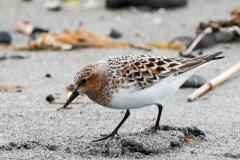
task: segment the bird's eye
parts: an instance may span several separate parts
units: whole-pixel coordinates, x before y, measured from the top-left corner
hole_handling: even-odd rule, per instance
[[[81,83],[82,81],[82,84],[85,84],[87,81],[87,79],[82,79]]]

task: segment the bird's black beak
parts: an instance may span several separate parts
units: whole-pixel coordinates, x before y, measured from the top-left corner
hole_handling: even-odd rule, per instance
[[[77,88],[76,89],[75,88],[73,92],[67,101],[62,108],[67,108],[68,105],[79,95],[80,95],[80,94]]]

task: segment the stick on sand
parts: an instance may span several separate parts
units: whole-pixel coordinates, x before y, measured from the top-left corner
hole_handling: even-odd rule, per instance
[[[240,63],[239,63],[235,65],[224,72],[218,76],[207,82],[201,87],[194,92],[190,95],[188,97],[188,101],[190,102],[196,99],[202,95],[209,90],[212,89],[223,82],[236,73],[240,71]]]

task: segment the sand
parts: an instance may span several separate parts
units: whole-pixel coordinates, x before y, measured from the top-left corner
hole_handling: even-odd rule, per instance
[[[138,109],[131,110],[131,114],[129,118],[119,130],[119,136],[111,140],[95,143],[90,142],[100,137],[100,133],[110,133],[120,121],[124,115],[125,111],[105,108],[94,103],[85,96],[78,98],[78,102],[85,103],[69,105],[74,109],[59,111],[55,110],[62,104],[49,104],[44,98],[51,93],[57,98],[55,102],[64,103],[67,98],[66,86],[73,83],[73,78],[78,69],[93,61],[97,61],[109,56],[129,54],[142,54],[161,55],[169,57],[179,57],[178,51],[154,49],[150,52],[129,48],[106,48],[80,49],[69,51],[14,51],[0,48],[0,55],[6,53],[7,57],[13,55],[30,56],[28,58],[15,60],[11,59],[0,61],[0,84],[11,85],[22,85],[28,87],[20,91],[12,90],[0,92],[0,159],[111,159],[236,159],[240,159],[240,123],[240,97],[240,74],[235,75],[225,82],[193,102],[187,102],[187,96],[193,92],[195,88],[181,89],[161,103],[164,107],[161,122],[161,130],[156,134],[152,134],[146,131],[156,123],[147,119],[150,117],[156,117],[158,109],[154,105]],[[84,28],[102,35],[108,35],[112,27],[123,33],[123,37],[118,41],[133,41],[166,42],[177,36],[183,35],[194,36],[196,28],[200,22],[206,22],[211,19],[225,19],[229,17],[229,13],[233,7],[239,5],[239,0],[228,1],[224,0],[217,1],[213,0],[191,0],[186,7],[150,12],[143,12],[132,9],[127,9],[116,11],[106,10],[101,0],[100,7],[92,10],[83,10],[77,7],[66,6],[59,12],[47,11],[44,5],[44,1],[34,1],[27,3],[17,0],[0,1],[0,30],[7,30],[12,36],[14,45],[26,44],[28,37],[17,32],[10,19],[9,11],[13,10],[19,18],[28,20],[35,25],[52,30],[57,29],[75,29],[82,20]],[[239,62],[240,57],[239,48],[239,42],[228,44],[220,44],[204,50],[204,55],[220,51],[224,52],[225,58],[213,63],[197,73],[207,79],[215,77],[230,67]],[[188,137],[194,140],[194,143],[185,141],[183,132],[188,133]],[[141,32],[139,38],[134,35],[135,31]],[[44,77],[48,72],[52,78]]]

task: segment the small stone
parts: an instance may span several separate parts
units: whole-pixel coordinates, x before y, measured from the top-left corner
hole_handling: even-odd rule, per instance
[[[50,78],[51,78],[51,76],[48,72],[45,76],[45,77]]]
[[[66,85],[66,90],[72,92],[74,91],[74,86],[75,85],[71,84],[67,86]]]
[[[198,75],[194,75],[192,76],[187,80],[186,81],[181,87],[182,88],[190,88],[188,87],[194,88],[198,88],[205,84],[206,80],[206,79]]]
[[[0,31],[0,43],[5,44],[10,44],[12,40],[11,36],[8,32],[4,31]]]
[[[171,147],[181,147],[181,145],[179,141],[171,141],[170,144]]]
[[[122,36],[122,34],[118,31],[114,29],[112,29],[109,35],[109,37],[117,39],[117,38],[121,38]]]
[[[53,151],[57,150],[58,147],[54,145],[47,145],[46,148],[51,151]]]
[[[53,102],[55,99],[53,95],[51,94],[47,96],[46,99],[48,102]]]
[[[59,0],[50,0],[52,1],[48,0],[45,4],[45,6],[48,10],[53,11],[59,11],[61,8],[61,1]]]
[[[22,147],[25,149],[31,149],[32,148],[30,144],[26,143],[25,143],[21,145],[23,146]]]
[[[14,142],[10,142],[9,145],[13,147],[14,147],[18,145]]]

